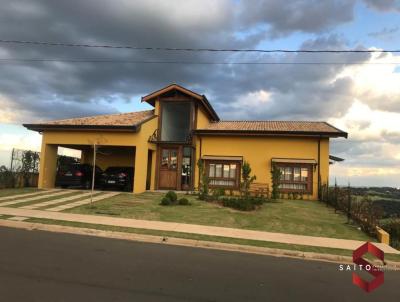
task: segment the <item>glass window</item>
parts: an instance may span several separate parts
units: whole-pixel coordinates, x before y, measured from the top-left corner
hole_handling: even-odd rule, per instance
[[[187,102],[170,102],[166,101],[162,103],[162,119],[161,140],[163,141],[182,142],[186,141],[191,129],[190,121],[191,109],[191,103]]]
[[[224,164],[223,169],[223,177],[225,178],[229,178],[230,166],[229,164]]]
[[[301,180],[300,175],[300,167],[294,167],[293,170],[293,180],[295,181],[299,181]]]
[[[169,164],[169,150],[163,149],[162,151],[162,155],[161,166],[164,168],[168,168]]]
[[[234,164],[230,164],[230,169],[229,178],[236,178],[236,166],[238,165]]]
[[[301,181],[308,181],[308,168],[301,168]]]
[[[182,163],[181,176],[181,181],[182,189],[189,189],[190,186],[192,181],[192,165],[191,150],[193,149],[184,146],[183,151]]]
[[[175,149],[162,149],[161,162],[161,167],[165,169],[171,169],[176,170],[177,166],[177,150]]]
[[[292,168],[290,167],[286,167],[284,170],[284,180],[290,181],[291,179],[292,181]]]
[[[222,164],[217,164],[216,163],[215,168],[216,166],[215,177],[222,177]]]
[[[215,164],[210,164],[209,167],[209,177],[215,177]]]
[[[215,161],[210,162],[209,160],[207,164],[208,168],[208,174],[210,182],[210,186],[222,187],[230,188],[234,187],[238,187],[240,179],[239,180],[238,166],[240,166],[236,163],[230,163],[224,162],[222,163]]]
[[[192,148],[188,147],[184,147],[183,150],[183,156],[186,157],[191,157],[192,152]]]
[[[291,191],[310,192],[312,191],[312,179],[310,182],[310,178],[312,175],[310,172],[310,165],[290,164],[286,165],[282,163],[279,168],[282,173],[280,179],[279,188],[285,190]]]
[[[177,150],[170,150],[170,167],[168,168],[172,169],[176,169],[177,167]]]

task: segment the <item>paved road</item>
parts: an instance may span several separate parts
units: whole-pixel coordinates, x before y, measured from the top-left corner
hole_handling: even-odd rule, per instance
[[[400,272],[385,273],[385,285],[368,295],[351,284],[351,274],[339,271],[337,264],[218,251],[116,240],[36,231],[29,231],[6,228],[0,228],[0,301],[38,301],[42,302],[73,301],[191,301],[308,301],[399,301]]]

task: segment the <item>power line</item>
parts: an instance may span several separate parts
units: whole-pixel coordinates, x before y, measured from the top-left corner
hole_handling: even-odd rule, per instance
[[[63,62],[66,63],[100,63],[123,64],[170,64],[193,65],[400,65],[400,62],[225,62],[183,61],[146,61],[126,60],[104,59],[56,59],[34,58],[30,58],[26,59],[22,58],[0,58],[0,64],[29,63]]]
[[[208,61],[210,62],[202,61],[151,61],[129,60],[103,59],[96,59],[74,58],[70,59],[54,58],[0,58],[0,64],[27,63],[39,63],[54,62],[77,63],[102,63],[125,64],[175,64],[202,65],[400,65],[400,62],[261,62],[218,62]]]
[[[302,49],[298,50],[280,49],[231,49],[209,48],[183,48],[161,47],[147,47],[115,45],[104,45],[88,44],[66,43],[62,43],[39,41],[8,40],[0,39],[0,43],[7,44],[35,45],[46,46],[72,47],[93,48],[125,49],[138,50],[163,51],[176,51],[199,52],[244,52],[267,53],[400,53],[400,50],[395,49],[391,50],[378,49],[356,50],[336,50],[324,49],[318,50]]]

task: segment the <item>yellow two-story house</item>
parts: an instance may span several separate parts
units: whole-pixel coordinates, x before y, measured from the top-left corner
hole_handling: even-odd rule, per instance
[[[221,121],[217,114],[206,97],[176,84],[172,84],[141,98],[150,105],[155,109],[145,111],[60,120],[34,124],[23,124],[26,128],[43,133],[40,163],[39,188],[52,188],[55,184],[58,146],[81,150],[81,163],[91,163],[96,151],[96,163],[100,168],[105,169],[110,166],[134,166],[133,192],[138,193],[148,190],[197,190],[199,182],[198,160],[204,160],[205,172],[209,179],[210,188],[222,188],[233,191],[239,191],[241,179],[241,166],[245,160],[251,165],[253,175],[257,176],[257,181],[271,187],[271,166],[276,165],[281,171],[280,183],[279,187],[281,192],[296,192],[309,195],[312,199],[317,199],[319,185],[328,183],[330,158],[329,151],[329,138],[347,137],[347,133],[336,128],[325,122],[299,121]]]

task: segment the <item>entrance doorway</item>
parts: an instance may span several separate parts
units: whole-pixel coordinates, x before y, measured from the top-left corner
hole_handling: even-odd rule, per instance
[[[179,148],[162,148],[161,151],[160,167],[159,176],[159,189],[171,189],[176,190],[177,188],[178,154]]]

